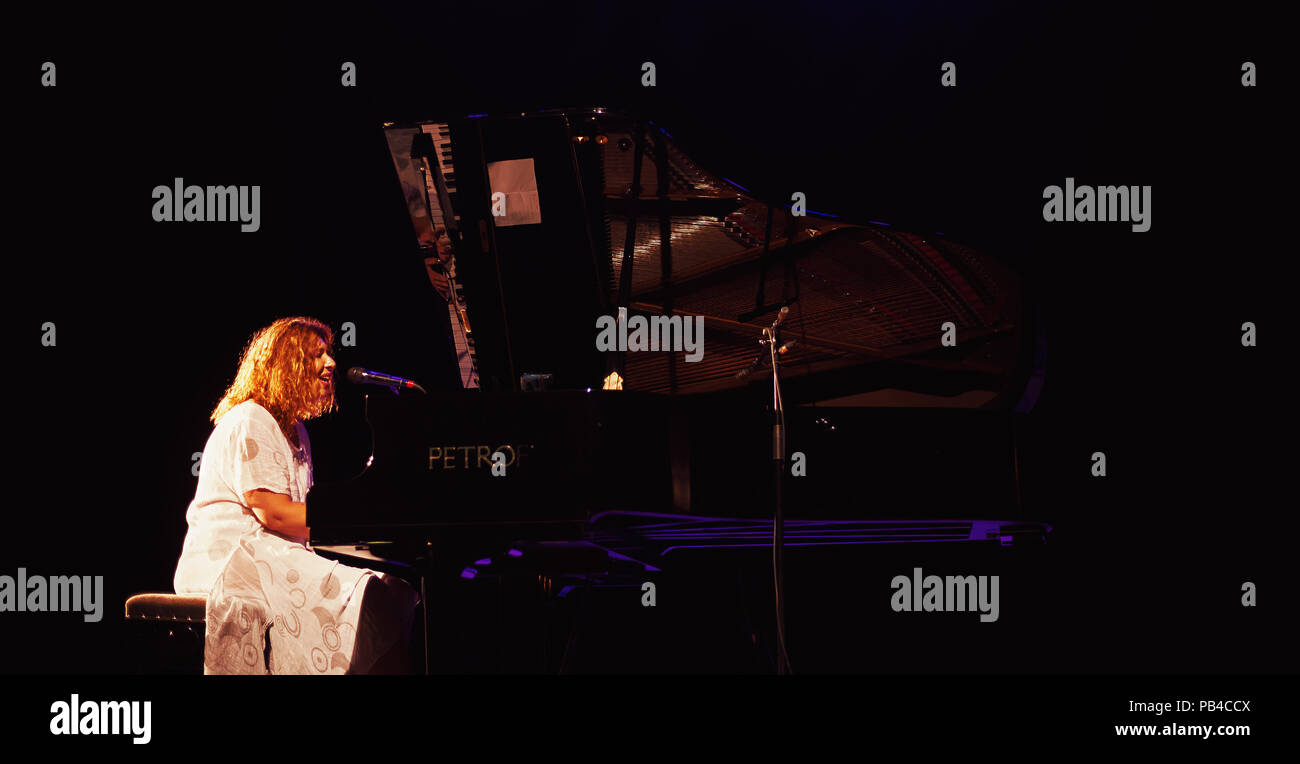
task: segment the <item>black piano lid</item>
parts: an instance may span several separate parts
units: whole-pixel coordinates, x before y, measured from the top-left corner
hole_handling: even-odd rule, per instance
[[[630,114],[591,107],[447,119],[459,188],[454,204],[467,235],[458,261],[488,388],[515,389],[502,349],[511,348],[514,372],[554,373],[562,387],[599,386],[609,363],[594,347],[595,319],[618,307],[626,233],[635,206],[629,314],[705,316],[705,354],[698,363],[687,363],[682,352],[628,353],[621,359],[625,390],[695,394],[759,384],[763,374],[736,377],[754,359],[757,338],[782,303],[791,306],[784,336],[798,341],[783,358],[784,377],[790,382],[787,404],[1011,409],[1022,396],[1033,362],[1027,302],[1018,277],[998,261],[939,235],[912,235],[875,222],[852,223],[822,212],[793,216],[789,203],[769,205],[683,153],[664,129],[646,125],[638,200],[631,199],[637,120]],[[544,223],[496,230],[495,243],[470,234],[491,224],[484,163],[534,156]],[[428,224],[412,188],[421,181],[410,166],[408,139],[427,122],[384,127],[417,233]],[[667,257],[660,245],[661,212],[668,213],[671,236]],[[944,323],[955,327],[956,347],[939,344]],[[667,184],[660,189],[657,156],[663,147]],[[591,234],[596,264],[581,256]]]

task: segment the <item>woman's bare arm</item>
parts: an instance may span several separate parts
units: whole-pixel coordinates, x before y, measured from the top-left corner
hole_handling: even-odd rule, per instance
[[[259,489],[244,493],[244,502],[251,509],[258,520],[269,530],[281,534],[301,538],[309,538],[309,530],[306,524],[306,507],[304,503],[294,502],[287,495]]]

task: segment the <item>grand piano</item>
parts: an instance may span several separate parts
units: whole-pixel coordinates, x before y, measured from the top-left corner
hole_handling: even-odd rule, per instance
[[[1042,383],[1042,339],[1016,275],[995,259],[937,235],[919,235],[764,201],[695,163],[664,129],[630,114],[585,108],[383,126],[429,282],[429,299],[443,304],[458,385],[427,392],[377,388],[365,397],[373,450],[364,472],[348,482],[316,485],[306,499],[313,547],[409,567],[425,588],[427,671],[629,671],[590,645],[602,619],[634,623],[652,609],[688,621],[745,638],[716,641],[713,656],[694,665],[679,652],[658,670],[789,670],[783,634],[785,569],[940,545],[983,550],[1042,546],[1052,526],[1025,514],[1015,416],[1031,410]],[[597,342],[599,321],[676,316],[703,321],[702,355],[676,350],[610,350]],[[729,580],[745,591],[733,607],[702,581]],[[655,593],[683,592],[687,580],[698,594],[658,604]]]

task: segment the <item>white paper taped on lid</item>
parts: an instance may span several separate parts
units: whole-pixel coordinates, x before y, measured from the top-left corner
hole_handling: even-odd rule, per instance
[[[488,162],[489,181],[493,202],[494,224],[499,227],[542,223],[533,158]],[[494,196],[499,192],[504,194],[504,215],[497,215],[500,205]]]

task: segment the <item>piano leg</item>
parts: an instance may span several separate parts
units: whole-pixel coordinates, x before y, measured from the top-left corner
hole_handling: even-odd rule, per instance
[[[451,647],[447,642],[447,608],[452,606],[451,592],[446,584],[447,571],[440,569],[438,563],[441,557],[430,543],[419,559],[417,568],[420,572],[420,587],[423,611],[423,658],[425,676],[455,670],[444,661],[440,664],[434,659],[437,654],[447,655]],[[441,624],[436,618],[436,608],[443,608],[443,618]]]
[[[428,584],[430,572],[426,570],[420,575],[420,587],[423,617],[423,640],[424,672],[426,676],[431,674],[431,655],[430,644],[432,623],[429,604]]]
[[[452,541],[445,540],[428,544],[419,555],[416,566],[420,576],[419,585],[424,607],[423,663],[425,675],[490,673],[494,664],[486,637],[493,635],[494,615],[485,608],[496,599],[488,596],[491,582],[465,580],[463,563],[474,557]],[[481,591],[479,584],[486,584]]]

